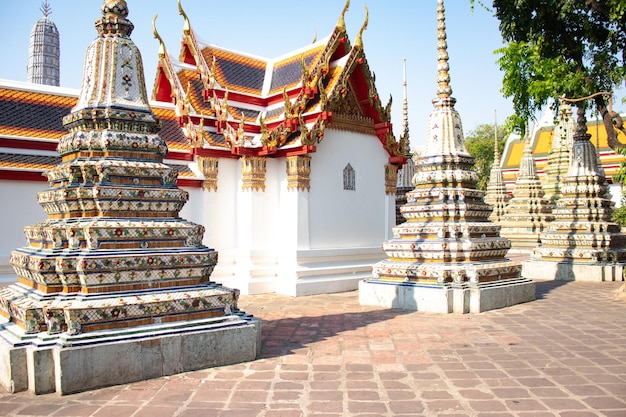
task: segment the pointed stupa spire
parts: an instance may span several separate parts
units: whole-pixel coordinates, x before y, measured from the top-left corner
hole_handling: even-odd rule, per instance
[[[546,174],[543,179],[543,183],[545,192],[545,198],[554,203],[561,198],[561,190],[564,178],[569,169],[569,164],[570,150],[573,145],[573,138],[576,128],[576,121],[573,115],[571,105],[563,100],[560,100],[557,123],[554,129],[552,144],[547,164],[544,170]]]
[[[409,135],[408,108],[407,87],[407,79],[406,62],[406,58],[404,58],[403,63],[403,108],[402,106],[403,111],[402,134],[402,138],[406,143],[406,154],[410,156]]]
[[[445,20],[445,10],[443,0],[438,0],[437,15],[438,42],[437,45],[438,52],[437,56],[438,64],[438,72],[437,79],[438,85],[437,92],[437,96],[441,98],[449,98],[452,94],[452,89],[450,85],[449,64],[449,58],[447,50],[447,38]]]
[[[500,164],[500,156],[499,151],[498,134],[497,115],[497,111],[494,111],[494,164]]]
[[[452,92],[450,82],[444,9],[443,0],[438,0],[437,15],[438,24],[437,29],[437,47],[438,51],[437,58],[438,63],[437,88],[437,97],[432,100],[435,109],[430,115],[428,125],[425,156],[460,155],[471,158],[464,145],[464,138],[460,114],[453,108],[457,100],[451,96]]]
[[[525,143],[520,164],[520,166],[518,178],[524,176],[537,176],[536,165],[532,152],[531,139],[531,131],[529,125],[527,125],[526,132]]]
[[[489,181],[487,185],[487,189],[483,200],[488,204],[492,206],[493,210],[489,218],[492,221],[496,223],[500,223],[505,212],[506,206],[513,196],[508,194],[503,179],[502,170],[500,166],[500,158],[498,142],[497,117],[497,114],[494,110],[494,160],[491,168]]]
[[[406,162],[405,163],[398,172],[398,175],[396,191],[396,208],[397,206],[396,223],[398,224],[404,221],[404,219],[399,210],[400,206],[406,203],[406,193],[413,188],[412,180],[415,173],[415,163],[412,157],[410,146],[409,135],[408,110],[407,88],[406,59],[404,59],[403,66],[403,116],[402,133],[400,139],[400,143],[405,151]]]

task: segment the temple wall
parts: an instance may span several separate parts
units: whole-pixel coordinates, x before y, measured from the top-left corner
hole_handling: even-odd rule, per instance
[[[317,152],[312,154],[311,189],[309,196],[310,212],[310,249],[330,248],[379,247],[395,223],[395,203],[385,197],[384,168],[389,158],[376,136],[358,133],[327,129],[323,141],[318,145]],[[343,190],[343,171],[347,164],[351,165],[355,173],[355,190]]]
[[[43,209],[37,202],[37,192],[47,189],[47,182],[20,181],[0,180],[0,281],[4,274],[13,274],[13,270],[9,263],[9,258],[10,252],[17,248],[22,247],[26,245],[26,239],[24,235],[24,226],[38,223],[46,219],[46,215]]]

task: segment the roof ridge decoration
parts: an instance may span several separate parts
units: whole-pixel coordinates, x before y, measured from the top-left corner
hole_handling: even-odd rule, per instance
[[[177,2],[179,14],[183,17],[184,23],[183,27],[184,41],[189,40],[187,46],[194,58],[196,69],[205,88],[208,88],[209,83],[215,85],[214,69],[215,71],[215,57],[213,54],[213,65],[210,72],[204,57],[200,51],[196,37],[187,14],[186,13],[183,8],[180,0]],[[183,54],[183,49],[181,49],[181,55],[178,59],[184,62],[182,54]]]
[[[363,45],[362,38],[363,32],[368,28],[369,13],[368,9],[366,5],[364,5],[365,11],[366,11],[366,15],[365,20],[357,35],[357,37],[355,41],[354,47],[359,49],[363,49]]]
[[[345,23],[345,15],[349,8],[350,4],[350,0],[346,0],[344,7],[341,12],[340,17],[336,25],[337,28],[341,28],[345,31],[346,28]]]

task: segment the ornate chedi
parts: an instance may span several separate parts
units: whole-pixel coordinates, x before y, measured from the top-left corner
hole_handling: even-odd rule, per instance
[[[577,123],[568,171],[561,185],[561,198],[557,200],[553,213],[554,219],[540,236],[541,245],[532,251],[531,258],[523,264],[523,275],[530,278],[545,279],[598,281],[623,280],[623,268],[626,261],[626,235],[620,232],[620,226],[610,221],[613,207],[603,169],[599,166],[596,151],[587,132],[584,105],[578,106]]]
[[[513,249],[527,251],[536,247],[539,243],[539,235],[553,219],[551,212],[552,207],[547,199],[543,198],[544,193],[540,179],[537,173],[536,164],[531,150],[530,135],[527,135],[519,172],[512,198],[505,208],[505,212],[500,222],[501,227],[500,234],[510,240]]]
[[[484,201],[491,206],[493,211],[489,217],[489,220],[499,224],[504,214],[507,203],[511,200],[512,195],[508,194],[503,179],[502,170],[500,166],[500,156],[498,146],[497,131],[494,136],[494,161],[490,173],[490,177],[484,197]]]
[[[472,169],[474,161],[465,149],[460,116],[454,108],[456,101],[451,95],[443,0],[438,0],[438,79],[437,98],[433,99],[434,109],[429,118],[426,151],[419,161],[414,179],[415,189],[407,194],[408,202],[401,208],[406,222],[393,228],[394,238],[382,244],[388,258],[373,266],[373,278],[360,282],[359,295],[361,304],[446,313],[455,312],[461,313],[485,311],[531,300],[536,296],[533,281],[520,278],[521,265],[504,258],[510,247],[509,240],[499,236],[500,227],[487,219],[492,210],[483,200],[483,192],[476,189],[477,175]]]
[[[128,9],[124,0],[106,0],[102,8],[103,17],[94,23],[99,35],[86,51],[85,71],[78,103],[62,121],[69,132],[59,141],[58,150],[63,162],[46,173],[50,188],[38,194],[38,200],[49,218],[41,223],[26,227],[27,246],[12,252],[11,261],[19,282],[0,291],[0,313],[7,321],[0,326],[0,359],[11,365],[1,368],[0,382],[13,392],[29,388],[36,393],[55,391],[65,393],[138,380],[204,367],[255,359],[258,339],[258,321],[239,312],[237,308],[238,291],[208,281],[217,260],[217,252],[202,244],[204,227],[179,218],[179,213],[189,194],[176,186],[176,172],[162,163],[167,150],[165,143],[159,136],[160,124],[148,105],[140,52],[130,38],[134,25],[127,19]],[[237,333],[237,346],[229,346],[231,329]],[[41,355],[53,355],[42,366],[36,365]],[[212,345],[209,355],[203,343]]]
[[[571,105],[562,101],[559,108],[559,114],[557,123],[554,129],[551,149],[549,154],[547,166],[545,168],[545,175],[542,182],[544,191],[544,198],[553,204],[561,197],[561,187],[563,180],[569,169],[570,150],[573,144],[573,136],[576,129],[576,122],[572,113]]]

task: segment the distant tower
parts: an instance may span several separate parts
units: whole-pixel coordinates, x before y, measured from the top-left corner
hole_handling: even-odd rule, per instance
[[[415,173],[415,163],[411,152],[409,136],[408,111],[407,89],[406,66],[406,59],[404,59],[403,96],[403,128],[400,142],[405,150],[406,163],[401,168],[398,173],[396,192],[396,224],[400,224],[404,222],[404,218],[400,211],[400,207],[406,203],[407,201],[406,193],[412,190],[413,188],[412,180]]]
[[[31,30],[29,50],[29,61],[27,69],[27,81],[33,83],[57,86],[60,86],[60,57],[59,34],[56,26],[49,18],[51,10],[47,0],[45,0],[41,8],[44,16],[38,20]]]

